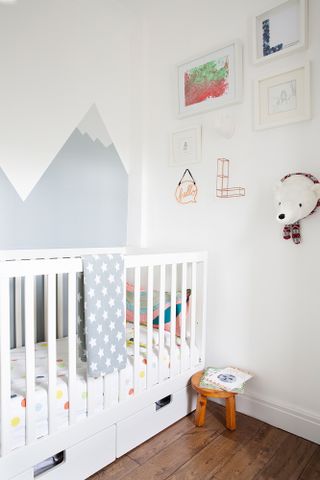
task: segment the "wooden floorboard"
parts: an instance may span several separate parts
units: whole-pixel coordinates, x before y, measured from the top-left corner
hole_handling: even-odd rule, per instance
[[[90,480],[210,480],[320,480],[320,446],[242,414],[237,414],[237,428],[235,432],[227,431],[224,425],[225,412],[222,406],[209,401],[205,427],[195,427],[193,413],[136,448],[90,478]]]

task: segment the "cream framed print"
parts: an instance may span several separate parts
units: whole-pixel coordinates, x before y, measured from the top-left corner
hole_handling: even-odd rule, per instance
[[[307,21],[308,5],[307,0],[284,0],[275,2],[274,7],[255,16],[253,20],[253,59],[254,63],[262,63],[274,59],[306,47],[307,39]]]
[[[270,128],[311,119],[310,102],[310,64],[306,63],[293,69],[258,79],[255,83],[255,129],[261,129]]]
[[[191,165],[189,164],[199,163],[201,160],[201,145],[202,139],[201,126],[195,126],[178,130],[172,133],[171,140],[171,148],[170,165],[172,166]]]

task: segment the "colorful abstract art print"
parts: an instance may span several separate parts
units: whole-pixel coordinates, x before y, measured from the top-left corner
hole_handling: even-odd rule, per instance
[[[230,44],[205,55],[179,65],[178,68],[178,86],[179,108],[179,115],[183,116],[223,107],[229,104],[241,101],[242,85],[242,49],[239,42],[232,42]]]
[[[184,76],[185,102],[186,106],[197,104],[212,98],[217,98],[227,94],[229,85],[229,57],[225,56],[191,69],[185,72]]]

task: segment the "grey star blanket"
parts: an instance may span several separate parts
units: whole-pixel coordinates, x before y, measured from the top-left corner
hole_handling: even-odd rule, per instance
[[[83,274],[78,274],[78,334],[80,346],[80,356],[83,361],[87,361],[88,375],[92,377],[96,377],[110,373],[117,369],[125,368],[127,360],[124,315],[124,257],[120,254],[110,254],[106,255],[92,255],[83,257]]]

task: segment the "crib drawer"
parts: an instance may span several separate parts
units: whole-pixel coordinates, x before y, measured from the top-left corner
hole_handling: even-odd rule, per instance
[[[116,456],[120,457],[137,446],[169,426],[195,409],[196,405],[196,397],[195,393],[190,386],[171,395],[170,403],[158,409],[155,403],[152,404],[135,414],[117,423],[117,445]]]
[[[115,460],[116,428],[114,424],[112,426],[85,440],[66,450],[64,462],[52,469],[37,477],[37,480],[69,480],[73,479],[80,480],[85,480],[91,475]]]

